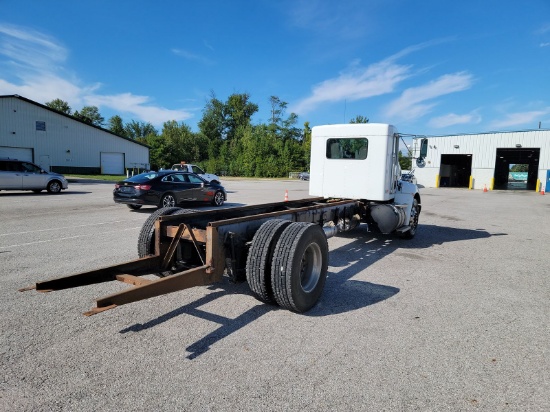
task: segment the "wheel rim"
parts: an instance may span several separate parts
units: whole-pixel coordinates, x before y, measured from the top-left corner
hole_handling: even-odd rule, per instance
[[[307,248],[302,256],[300,274],[301,288],[307,293],[312,291],[318,283],[322,269],[322,254],[321,249],[317,243],[312,243]]]
[[[217,192],[214,198],[215,204],[219,206],[222,205],[224,200],[223,195],[221,192]]]
[[[60,187],[59,183],[55,182],[54,182],[50,184],[50,191],[54,193],[56,193],[60,191]]]
[[[174,207],[176,203],[174,197],[171,195],[167,195],[165,196],[164,196],[162,204],[163,204],[163,207]]]

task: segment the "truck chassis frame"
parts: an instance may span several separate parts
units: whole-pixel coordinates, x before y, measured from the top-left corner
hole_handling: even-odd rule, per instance
[[[299,200],[205,211],[196,211],[177,208],[163,208],[153,213],[145,223],[140,234],[138,245],[140,258],[127,262],[37,283],[19,291],[34,290],[48,292],[116,280],[134,286],[125,290],[96,300],[96,307],[83,314],[90,316],[129,303],[197,286],[202,286],[221,281],[225,273],[233,281],[241,281],[247,278],[254,293],[260,300],[270,303],[276,303],[291,310],[302,312],[313,306],[322,292],[326,275],[328,256],[327,238],[339,232],[351,229],[367,219],[369,204],[364,201],[344,199],[327,199],[320,197]],[[268,236],[272,245],[263,252],[264,267],[257,269],[247,268],[254,260],[247,257],[255,236],[263,226],[280,227],[279,233]],[[287,245],[278,246],[283,252],[275,250],[275,244],[284,228],[294,224],[294,233],[287,234]],[[269,263],[277,258],[281,268],[280,280],[270,273]],[[295,243],[292,237],[310,231],[307,237],[315,240]],[[303,248],[302,256],[294,257],[293,252],[297,248]],[[161,276],[156,280],[142,277],[151,274]],[[284,273],[282,262],[287,265],[292,273]],[[275,290],[269,285],[270,277],[274,278]],[[264,225],[276,219],[280,224]],[[324,245],[317,232],[324,233]]]

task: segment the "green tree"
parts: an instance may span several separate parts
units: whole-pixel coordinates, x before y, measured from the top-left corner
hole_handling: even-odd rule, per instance
[[[304,162],[305,160],[306,169],[308,170],[310,169],[310,165],[311,139],[312,131],[311,129],[308,121],[307,120],[304,124],[302,143],[302,147]]]
[[[411,170],[412,162],[411,156],[409,154],[405,155],[404,156],[400,150],[398,153],[398,159],[400,166],[402,170]]]
[[[276,96],[270,96],[269,100],[271,107],[271,125],[278,125],[281,121],[287,106],[287,102],[282,101]]]
[[[356,115],[355,118],[351,119],[349,123],[354,124],[365,123],[369,123],[369,118],[366,117],[361,115]]]
[[[208,139],[212,141],[221,141],[224,137],[225,126],[224,103],[215,97],[215,93],[211,92],[211,98],[206,104],[203,110],[203,115],[198,124],[200,132]]]
[[[120,136],[124,136],[127,137],[126,131],[123,122],[122,118],[118,115],[116,115],[111,117],[108,121],[108,129],[112,132]]]
[[[70,115],[72,110],[68,103],[65,101],[58,98],[46,103],[45,104],[45,105],[50,108],[66,114]]]
[[[162,135],[166,142],[166,147],[168,151],[167,156],[169,160],[169,165],[183,161],[197,163],[201,158],[201,147],[204,151],[204,144],[197,144],[197,135],[191,131],[191,128],[183,122],[178,124],[179,123],[173,120],[164,123],[162,131]]]
[[[157,135],[158,132],[151,123],[140,122],[133,120],[124,126],[125,133],[124,131],[124,136],[134,139],[145,138],[150,135]]]
[[[96,106],[84,106],[80,112],[76,111],[74,112],[73,116],[87,123],[97,126],[101,127],[104,122],[104,118],[100,115],[99,110]]]
[[[510,172],[528,172],[529,170],[529,165],[527,164],[515,164],[510,167]]]
[[[161,168],[169,168],[172,164],[169,155],[168,145],[165,138],[161,135],[155,135],[151,134],[146,137],[137,140],[146,144],[150,147],[149,154],[149,160],[152,170],[158,170]]]
[[[225,130],[225,137],[230,140],[234,138],[239,128],[243,129],[250,125],[252,116],[257,112],[259,108],[257,104],[250,102],[250,96],[246,92],[241,94],[233,94],[229,96],[224,106]]]

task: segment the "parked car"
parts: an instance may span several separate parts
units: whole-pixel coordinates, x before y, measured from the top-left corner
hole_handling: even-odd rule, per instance
[[[300,174],[299,172],[298,178],[301,180],[305,180],[309,181],[310,177],[310,176],[309,172],[301,172]]]
[[[159,207],[172,207],[187,201],[208,202],[216,206],[221,206],[227,198],[225,188],[219,184],[207,181],[194,173],[167,170],[156,172],[145,172],[116,183],[113,193],[114,202],[124,204],[133,209],[138,209],[145,205],[150,205]]]
[[[35,164],[31,162],[8,158],[0,158],[0,190],[31,190],[36,193],[40,193],[42,190],[46,190],[50,193],[55,194],[59,193],[63,190],[68,188],[68,181],[63,175],[46,171]]]

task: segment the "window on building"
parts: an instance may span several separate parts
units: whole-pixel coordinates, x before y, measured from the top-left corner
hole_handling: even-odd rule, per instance
[[[46,122],[44,121],[36,121],[36,130],[39,131],[46,131]]]

